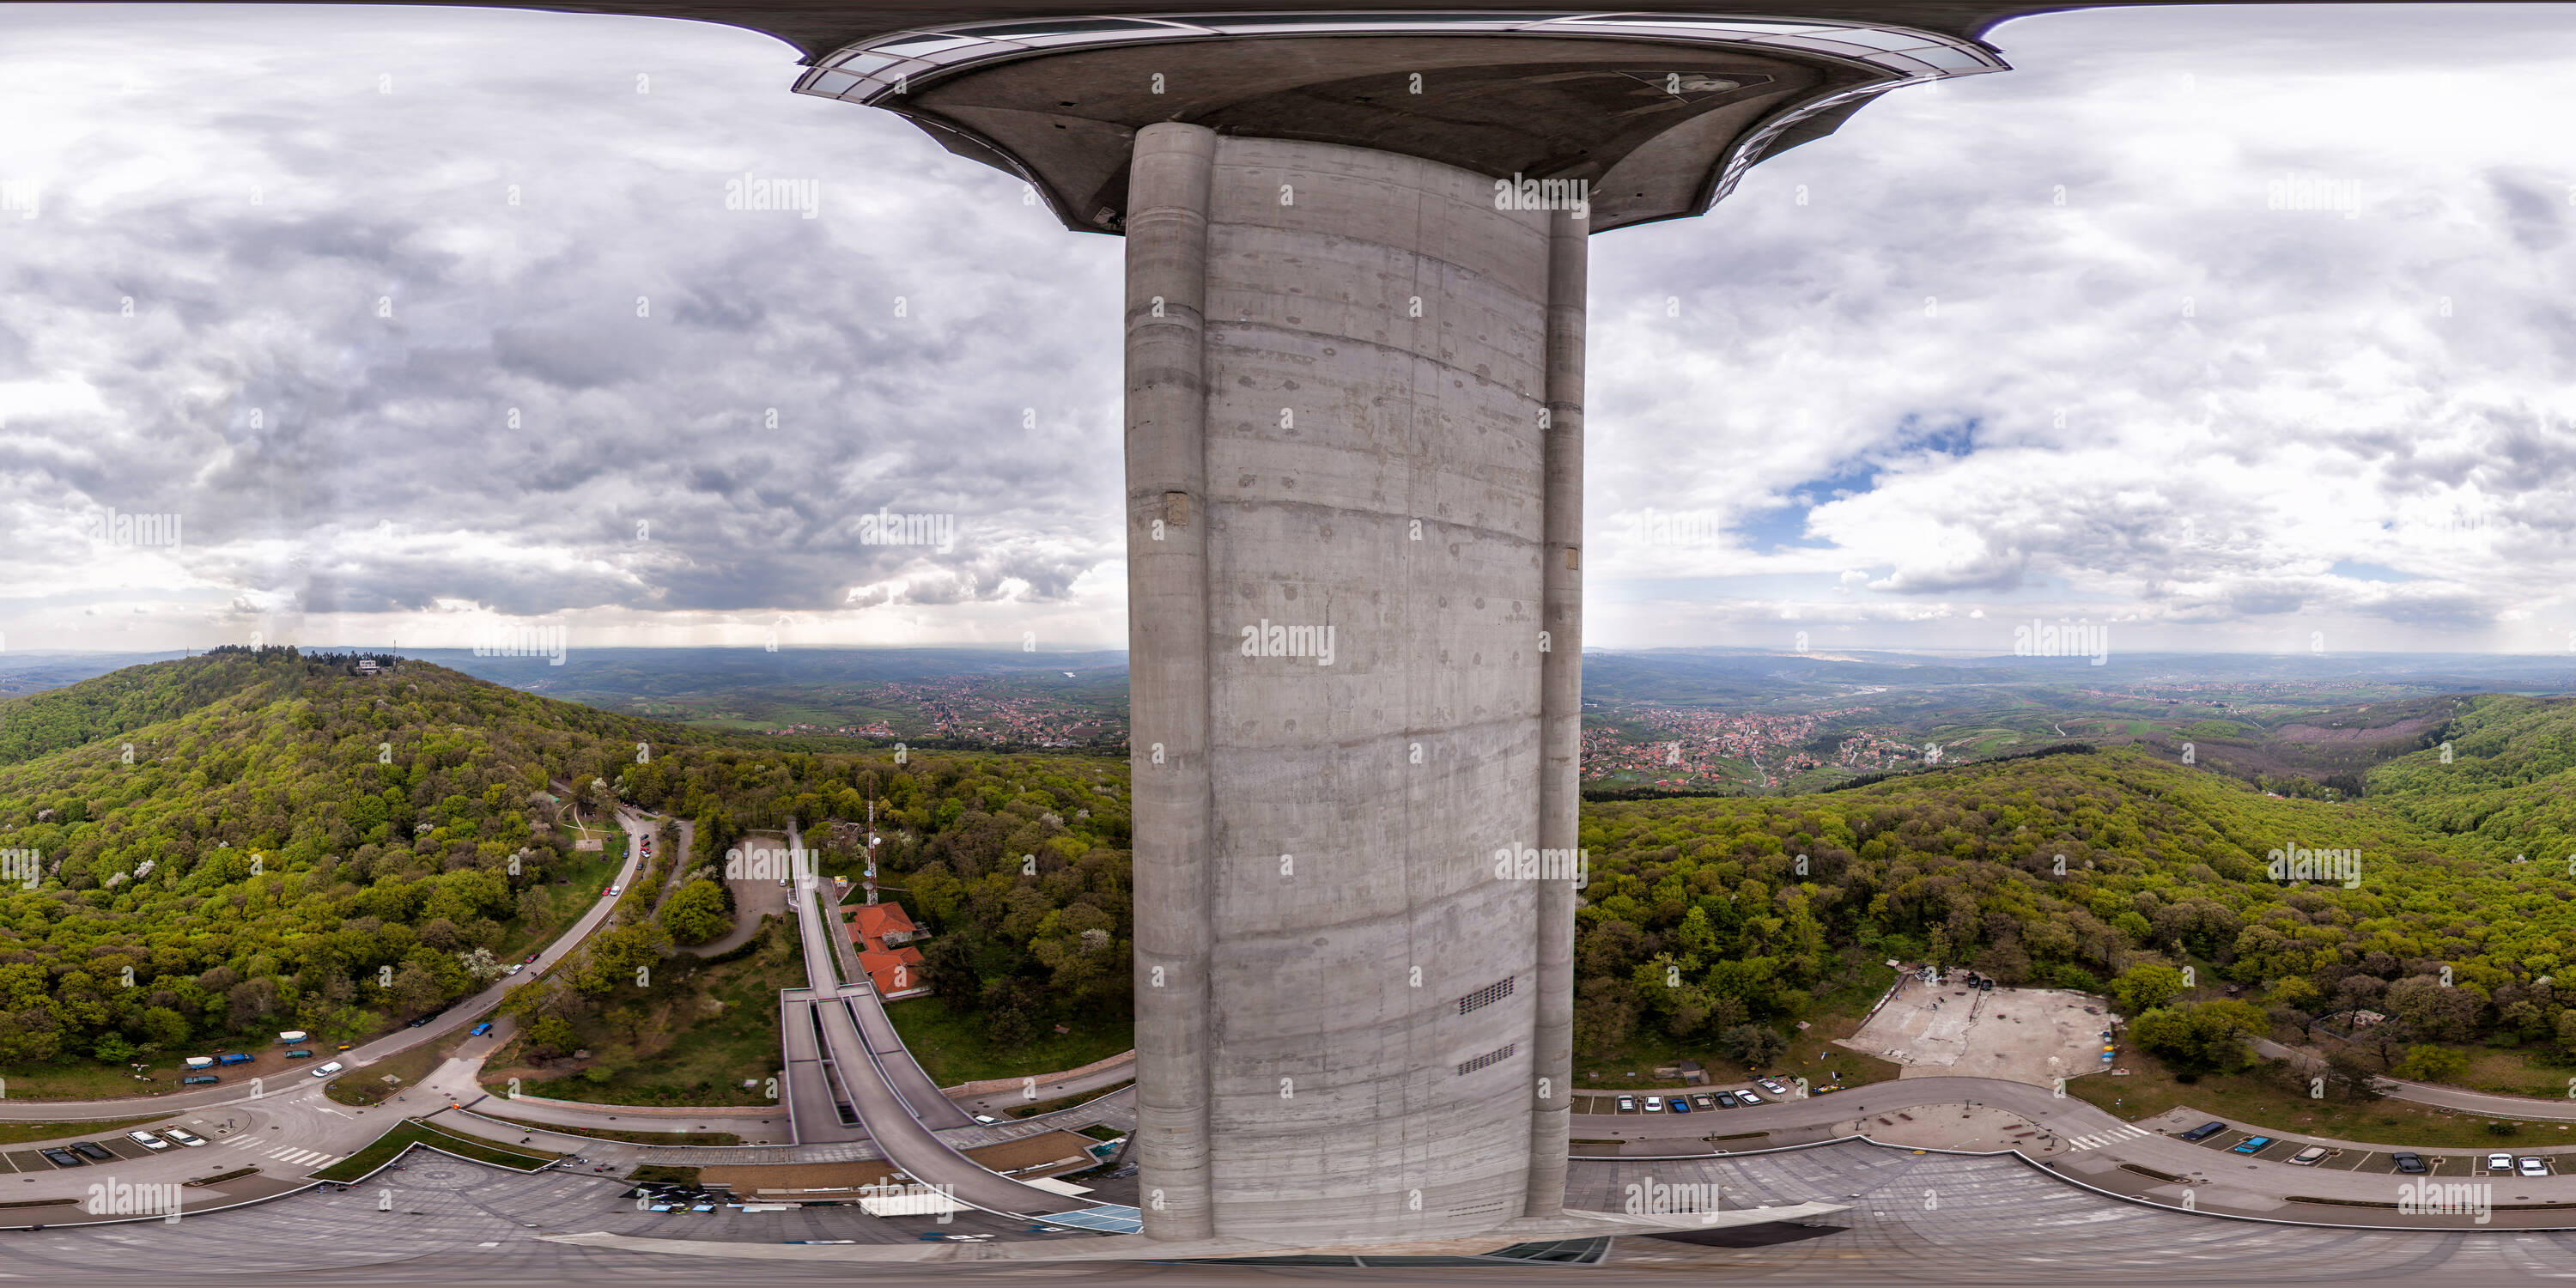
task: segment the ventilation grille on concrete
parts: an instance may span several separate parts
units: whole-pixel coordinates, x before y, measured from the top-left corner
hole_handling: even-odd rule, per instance
[[[1506,978],[1458,999],[1457,1003],[1458,1013],[1463,1015],[1513,995],[1514,977]]]
[[[1489,1066],[1511,1057],[1516,1049],[1516,1044],[1511,1044],[1457,1065],[1457,1073],[1462,1076]]]

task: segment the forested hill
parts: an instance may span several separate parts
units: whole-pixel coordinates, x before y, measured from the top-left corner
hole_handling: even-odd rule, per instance
[[[2576,880],[2569,877],[2576,778],[2576,705],[2483,697],[2465,704],[2448,765],[2431,749],[2374,770],[2371,800],[2337,803],[2269,797],[2237,780],[2128,749],[1964,766],[1817,796],[1586,804],[1582,833],[1594,865],[1577,936],[1579,1045],[1615,1048],[1637,1024],[1703,1043],[1732,1023],[1794,1017],[1837,968],[1837,951],[1974,966],[2011,981],[2096,988],[2138,965],[2197,965],[2203,978],[2236,982],[2295,1015],[2420,994],[2452,968],[2430,1011],[2405,1017],[2423,1037],[2548,1036],[2569,999],[2541,977],[2576,976]],[[2358,884],[2275,882],[2264,869],[2272,850],[2354,852]]]
[[[229,650],[198,658],[128,667],[62,688],[0,701],[0,765],[19,763],[47,753],[99,741],[186,714],[227,697],[250,693],[254,704],[290,691],[303,681],[307,667],[292,649]]]
[[[1124,763],[1100,758],[914,755],[901,765],[886,751],[814,756],[541,697],[414,661],[392,674],[358,675],[352,662],[272,649],[134,667],[6,706],[45,704],[58,739],[85,728],[100,737],[0,768],[0,851],[10,862],[0,889],[0,1072],[85,1056],[111,1062],[292,1027],[352,1038],[472,992],[495,951],[560,927],[591,895],[562,885],[575,871],[604,886],[609,856],[575,852],[573,824],[586,813],[595,828],[616,796],[696,820],[699,851],[668,867],[674,880],[702,874],[744,830],[799,822],[841,869],[856,864],[856,828],[831,828],[878,796],[893,866],[925,865],[925,912],[1014,996],[1076,975],[1122,985],[1127,973]],[[669,940],[640,917],[599,939],[615,951],[651,953]],[[578,1008],[598,971],[575,968],[552,1009]],[[1123,1008],[1121,987],[1095,991],[1092,1005]],[[988,980],[948,980],[971,999]],[[629,984],[618,996],[652,1003]]]

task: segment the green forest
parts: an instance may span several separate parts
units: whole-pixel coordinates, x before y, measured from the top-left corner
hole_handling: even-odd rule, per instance
[[[650,965],[731,927],[731,894],[710,878],[745,837],[797,825],[832,873],[857,876],[871,802],[883,837],[880,880],[930,934],[921,947],[940,1002],[1007,1051],[1069,1020],[1125,1025],[1131,1009],[1129,811],[1125,761],[1091,756],[807,751],[540,698],[419,662],[369,676],[352,657],[234,649],[130,669],[0,704],[0,1074],[67,1061],[170,1060],[284,1027],[355,1039],[470,995],[581,910],[617,855],[573,848],[620,801],[692,825],[687,856],[668,824],[649,870],[582,955],[509,994],[539,1060],[560,1058],[577,1030],[679,1024]],[[2240,1068],[2247,1036],[2350,1031],[2355,1011],[2387,1016],[2368,1036],[2382,1066],[2439,1075],[2438,1045],[2576,1047],[2566,985],[2576,944],[2576,703],[2492,695],[2464,700],[2432,745],[2369,769],[2364,799],[2301,800],[2137,747],[2084,748],[1934,769],[1811,796],[1587,802],[1581,830],[1591,869],[1577,918],[1577,1053],[1623,1050],[1641,1039],[1687,1051],[1764,1045],[1887,957],[1970,967],[2008,982],[2104,990],[2119,998],[2140,1042],[2181,1067]],[[2352,882],[2275,880],[2265,867],[2273,850],[2354,855]]]
[[[582,956],[510,995],[531,1020],[593,1018],[652,1000],[634,974],[683,938],[709,934],[708,909],[685,880],[658,919],[652,915],[663,881],[702,876],[744,832],[798,822],[835,870],[856,871],[858,820],[876,794],[889,878],[936,931],[937,987],[967,1010],[990,1006],[1005,1036],[1071,1013],[1125,1016],[1128,948],[1123,762],[1067,757],[810,754],[537,697],[414,661],[392,674],[360,675],[352,658],[237,648],[123,671],[0,704],[0,859],[0,1073],[66,1060],[151,1061],[294,1027],[344,1039],[373,1033],[477,991],[507,967],[499,952],[566,924],[584,906],[566,878],[603,857],[572,848],[583,819],[595,835],[613,798],[695,822],[699,850],[684,867],[666,845]]]

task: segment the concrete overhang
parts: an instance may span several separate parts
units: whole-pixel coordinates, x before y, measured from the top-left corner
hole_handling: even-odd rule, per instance
[[[1163,120],[1202,125],[1223,133],[1362,146],[1433,160],[1503,181],[1538,182],[1553,203],[1576,191],[1595,231],[1704,212],[1751,163],[1824,133],[1868,97],[1900,85],[2005,69],[1996,53],[1972,40],[1898,26],[1617,12],[1304,11],[1111,16],[953,25],[890,34],[824,55],[798,82],[797,91],[884,108],[909,118],[954,151],[1023,176],[1071,229],[1116,233],[1123,225],[1129,155],[1136,130]]]

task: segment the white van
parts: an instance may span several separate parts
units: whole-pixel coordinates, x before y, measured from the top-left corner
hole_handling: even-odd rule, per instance
[[[344,1063],[337,1061],[332,1061],[312,1070],[311,1076],[318,1077],[328,1077],[344,1070]]]
[[[184,1062],[185,1066],[191,1070],[202,1070],[212,1067],[216,1061],[211,1057],[199,1056],[197,1057],[187,1057]]]
[[[307,1040],[309,1035],[306,1031],[297,1030],[278,1033],[278,1038],[281,1043],[290,1044],[302,1043]]]

